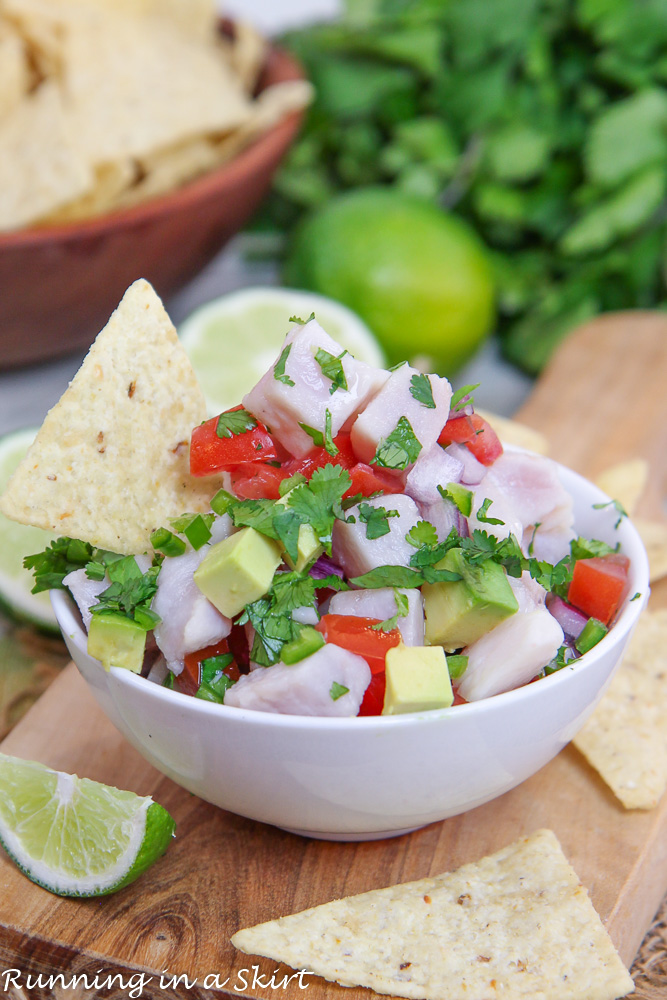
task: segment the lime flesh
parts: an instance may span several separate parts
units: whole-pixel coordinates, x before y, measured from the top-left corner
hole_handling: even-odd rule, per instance
[[[47,593],[31,594],[33,579],[32,573],[23,567],[23,556],[42,551],[54,537],[42,529],[17,523],[0,514],[0,604],[12,617],[29,622],[49,631],[58,632],[58,627]],[[0,438],[0,494],[3,492],[12,474],[25,455],[36,434],[36,429],[24,429]]]
[[[175,825],[169,813],[150,798],[48,768],[40,763],[0,754],[0,841],[8,854],[27,877],[57,895],[83,897],[110,894],[131,883],[165,851],[172,837]]]
[[[380,367],[385,365],[385,357],[377,341],[358,316],[341,304],[314,293],[288,289],[262,287],[246,289],[224,296],[196,310],[179,328],[179,336],[188,354],[207,401],[210,414],[214,415],[241,402],[242,398],[276,362],[285,336],[292,324],[289,319],[294,316],[307,320],[311,312],[330,336],[359,360]]]

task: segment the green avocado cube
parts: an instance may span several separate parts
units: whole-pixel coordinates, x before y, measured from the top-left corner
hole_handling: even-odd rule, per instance
[[[324,553],[324,547],[310,524],[300,524],[297,542],[297,558],[296,563],[283,548],[283,557],[291,569],[300,572]],[[275,503],[288,509],[288,499],[291,489]]]
[[[250,527],[246,527],[213,546],[194,573],[194,580],[199,589],[225,617],[234,617],[248,604],[260,598],[269,590],[276,570],[282,561],[279,544]]]
[[[478,564],[472,564],[466,561],[461,548],[454,548],[437,564],[437,568],[449,570],[460,574],[461,580],[425,584],[422,589],[425,615],[425,640],[427,644],[444,646],[445,650],[452,651],[473,643],[505,619],[518,611],[518,603],[502,566],[490,559]]]
[[[453,702],[453,695],[445,652],[441,646],[407,646],[402,644],[388,650],[386,657],[386,685],[383,715],[391,715],[450,707]]]
[[[92,616],[88,635],[87,652],[93,657],[99,660],[107,671],[113,666],[124,668],[136,673],[140,673],[143,663],[146,640],[146,630],[131,619],[114,613],[101,613]]]

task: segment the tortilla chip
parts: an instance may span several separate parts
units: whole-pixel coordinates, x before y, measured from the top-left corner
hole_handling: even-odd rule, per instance
[[[76,136],[80,136],[86,156],[93,165],[130,157],[141,157],[194,136],[236,128],[247,120],[251,103],[244,94],[240,83],[214,46],[205,47],[158,18],[137,19],[89,11],[68,26],[64,39],[65,93]]]
[[[643,459],[633,459],[607,468],[596,477],[595,482],[608,496],[618,501],[629,515],[632,516],[643,493],[647,483],[649,474],[649,464]]]
[[[639,533],[647,553],[649,564],[649,577],[651,584],[667,575],[667,523],[634,517],[633,524]]]
[[[149,549],[151,531],[184,512],[208,510],[215,485],[189,476],[189,441],[192,428],[206,418],[206,406],[189,361],[159,298],[147,281],[139,280],[130,287],[106,327],[98,336],[70,386],[46,418],[39,433],[0,500],[0,510],[10,518],[123,554],[139,553]]]
[[[644,613],[638,623],[621,664],[599,706],[573,741],[575,745],[597,771],[627,809],[649,809],[656,806],[667,786],[667,665],[664,652],[667,647],[667,609]]]
[[[36,220],[80,196],[91,187],[92,174],[86,162],[80,156],[69,129],[58,87],[53,83],[45,82],[32,94],[22,100],[0,123],[0,230],[14,229]]]
[[[258,81],[260,73],[266,57],[267,45],[266,41],[257,31],[252,24],[237,19],[234,23],[234,35],[232,43],[229,49],[229,58],[232,66],[241,80],[246,92],[252,93]]]
[[[517,421],[509,419],[475,408],[476,412],[491,425],[503,443],[518,446],[540,454],[546,455],[549,451],[549,445],[545,436],[532,428]]]
[[[90,5],[117,12],[134,16],[152,15],[163,19],[192,35],[209,40],[214,35],[217,18],[217,11],[214,0],[84,0]]]
[[[25,46],[23,41],[10,24],[0,21],[0,120],[16,107],[29,90],[31,77]]]
[[[137,175],[137,166],[135,161],[128,158],[101,165],[95,169],[92,188],[82,196],[39,220],[39,224],[53,224],[94,217],[108,211],[117,206],[124,193],[130,188]]]
[[[305,108],[312,100],[313,92],[312,84],[304,80],[292,80],[278,83],[261,92],[253,103],[247,119],[241,126],[231,133],[220,138],[216,145],[218,163],[226,162],[288,114]]]
[[[550,830],[541,830],[477,862],[465,865],[454,872],[335,901],[236,933],[231,943],[248,954],[266,956],[346,985],[361,985],[386,994],[426,1000],[486,1000],[493,995],[509,1000],[526,997],[544,1000],[611,1000],[632,991],[633,985],[584,889]]]
[[[213,142],[203,137],[197,137],[150,155],[139,161],[143,175],[139,181],[119,194],[113,207],[124,208],[165,193],[210,170],[217,165],[217,156]]]

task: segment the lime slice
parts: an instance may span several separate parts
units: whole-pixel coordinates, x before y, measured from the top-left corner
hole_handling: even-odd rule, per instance
[[[176,826],[168,812],[151,798],[51,769],[39,763],[0,754],[0,841],[8,854],[29,879],[57,895],[82,897],[104,895],[117,891],[133,881],[165,852]]]
[[[23,568],[23,559],[25,555],[42,551],[54,537],[41,529],[20,524],[9,519],[0,512],[0,604],[12,617],[29,622],[49,631],[59,632],[47,592],[32,596],[33,577],[31,572]],[[26,453],[36,434],[37,429],[24,429],[0,438],[0,495],[4,490],[10,477]]]
[[[307,319],[312,312],[329,335],[357,358],[375,366],[384,367],[385,358],[381,348],[372,333],[356,314],[336,301],[314,293],[271,287],[256,287],[235,292],[213,301],[195,311],[180,327],[179,334],[205,395],[210,414],[214,415],[237,404],[276,361],[292,315]]]

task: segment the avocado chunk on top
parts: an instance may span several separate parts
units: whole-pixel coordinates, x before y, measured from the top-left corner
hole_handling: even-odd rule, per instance
[[[212,546],[210,550],[194,573],[194,581],[201,592],[226,617],[231,618],[240,612],[247,604],[259,599],[269,590],[276,570],[283,560],[277,543],[250,527],[246,527]]]
[[[408,646],[402,644],[387,651],[385,668],[386,678],[385,698],[382,714],[388,715],[450,707],[453,702],[453,695],[445,652],[441,646]]]
[[[425,636],[427,644],[440,645],[450,651],[472,644],[505,619],[518,611],[518,603],[502,566],[489,559],[476,566],[466,561],[460,547],[450,550],[436,566],[440,569],[446,569],[460,574],[461,580],[425,584],[422,589],[425,614]]]
[[[143,663],[146,640],[146,631],[133,620],[114,613],[101,613],[92,616],[88,635],[87,652],[93,657],[99,660],[107,671],[113,666],[124,668],[136,673],[140,673]]]

